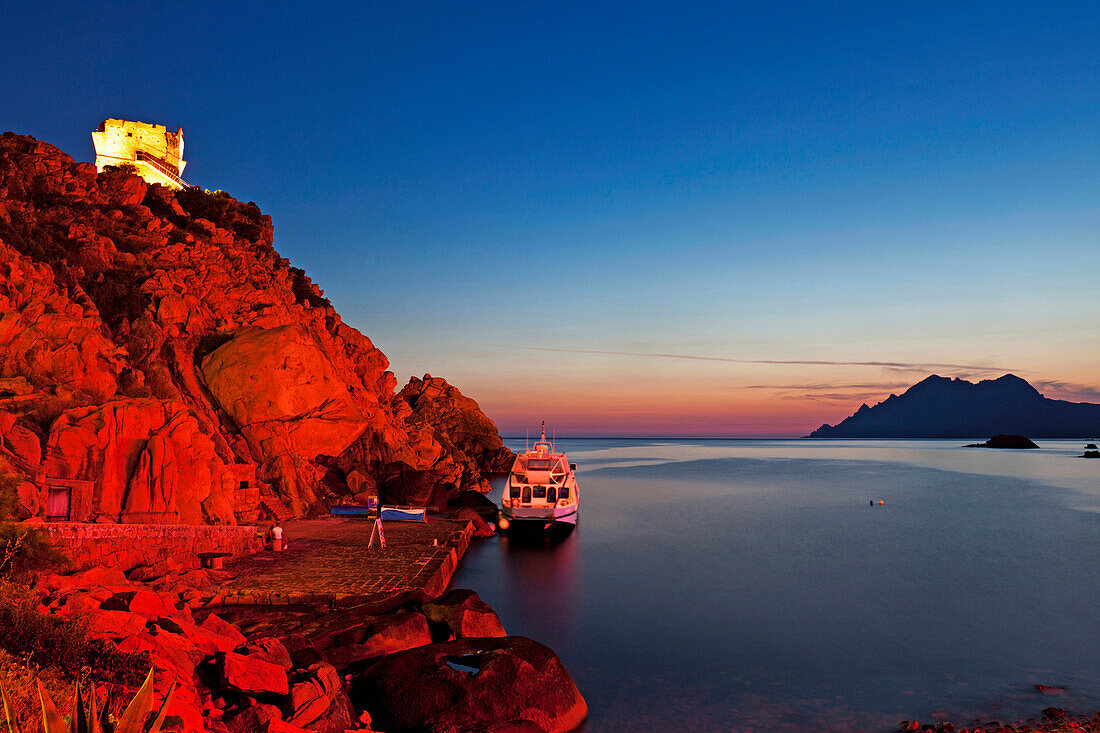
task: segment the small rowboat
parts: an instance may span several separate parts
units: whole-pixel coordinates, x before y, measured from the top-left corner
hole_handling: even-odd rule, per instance
[[[390,521],[413,521],[422,522],[426,521],[426,511],[424,507],[382,505],[380,513],[380,519]]]

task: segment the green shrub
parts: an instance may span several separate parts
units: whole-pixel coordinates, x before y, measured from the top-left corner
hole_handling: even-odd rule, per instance
[[[9,474],[0,474],[0,521],[11,518],[14,510],[18,503],[18,499],[17,488],[21,479],[17,476]]]
[[[68,559],[56,549],[45,534],[24,524],[9,522],[0,522],[0,578],[18,576],[34,570],[64,567],[69,563]]]
[[[136,654],[120,652],[114,645],[102,640],[87,640],[83,626],[79,621],[69,617],[40,613],[36,598],[23,586],[0,580],[0,648],[32,665],[45,669],[54,670],[68,679],[76,679],[84,668],[90,668],[94,676],[108,682],[132,685],[141,681],[150,665],[147,653]]]

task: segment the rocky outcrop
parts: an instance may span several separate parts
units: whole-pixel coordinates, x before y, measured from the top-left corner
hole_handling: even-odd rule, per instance
[[[95,491],[87,498],[88,506],[73,506],[76,513],[90,519],[101,517],[114,521],[148,523],[233,523],[235,475],[216,453],[214,445],[185,404],[175,400],[132,399],[112,401],[99,406],[68,409],[51,427],[44,470],[50,478],[85,480],[95,484]],[[80,502],[85,497],[75,496],[73,501]]]
[[[474,591],[467,589],[455,589],[434,600],[423,604],[422,611],[427,617],[433,629],[433,635],[438,636],[441,641],[453,639],[485,637],[505,637],[506,633],[496,613]]]
[[[431,432],[436,441],[448,448],[452,455],[460,455],[474,464],[482,474],[507,473],[516,457],[504,444],[495,425],[481,410],[475,401],[465,396],[445,379],[425,374],[423,379],[413,378],[397,395],[412,408],[407,423]]]
[[[205,608],[201,622],[197,622],[183,594],[169,593],[129,580],[119,571],[98,568],[70,575],[40,575],[35,589],[41,614],[78,618],[89,639],[102,640],[126,652],[147,653],[156,672],[154,683],[159,697],[174,678],[179,686],[167,710],[181,730],[251,733],[257,731],[336,733],[348,730],[423,731],[570,731],[580,726],[587,714],[587,704],[558,658],[547,648],[525,637],[483,637],[503,632],[495,615],[471,590],[454,591],[429,603],[403,603],[398,612],[370,615],[362,609],[291,609],[235,607],[225,613],[243,616],[241,629]],[[372,649],[370,656],[342,668],[322,656],[353,646]],[[451,634],[478,636],[434,644],[428,632],[428,618]],[[226,580],[228,571],[211,571],[207,584]]]
[[[461,490],[485,490],[484,473],[496,470],[506,454],[491,421],[469,400],[441,379],[414,380],[398,397],[387,360],[366,336],[344,323],[318,287],[272,248],[273,222],[253,204],[193,188],[174,192],[116,168],[102,173],[33,138],[6,133],[0,139],[0,417],[0,470],[22,475],[20,518],[43,514],[49,479],[89,481],[96,496],[73,509],[78,520],[232,523],[322,512],[332,503],[363,500],[380,493],[385,501],[441,506]]]
[[[386,656],[354,679],[351,690],[352,703],[366,709],[377,727],[387,731],[436,731],[441,732],[483,730],[495,724],[526,721],[549,733],[564,733],[576,729],[587,717],[587,704],[558,658],[550,649],[527,638],[518,636],[495,639],[468,639],[429,645]]]
[[[9,383],[0,387],[0,395],[7,391],[6,401],[19,409],[45,417],[52,417],[51,411],[60,406],[100,401],[111,398],[117,391],[117,379],[124,365],[123,350],[103,334],[103,324],[97,309],[81,291],[71,294],[59,286],[49,265],[36,262],[0,241],[0,377]],[[45,405],[43,397],[50,398]]]
[[[292,725],[313,730],[319,733],[341,733],[349,728],[356,716],[341,679],[335,668],[326,662],[315,662],[297,674],[290,690],[289,713],[286,719]]]

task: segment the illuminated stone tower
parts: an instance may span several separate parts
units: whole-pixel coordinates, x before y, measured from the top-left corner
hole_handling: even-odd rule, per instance
[[[184,141],[181,127],[174,133],[168,131],[165,126],[107,118],[92,135],[96,154],[97,171],[101,171],[107,166],[133,165],[143,179],[150,183],[157,183],[178,190],[186,186],[181,176],[186,163],[183,159]]]

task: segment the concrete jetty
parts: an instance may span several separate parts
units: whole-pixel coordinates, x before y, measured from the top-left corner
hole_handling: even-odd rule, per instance
[[[227,580],[216,587],[203,589],[194,601],[208,607],[231,606],[326,605],[332,607],[368,605],[386,606],[408,601],[421,601],[436,597],[444,592],[473,536],[473,523],[430,516],[427,522],[385,522],[386,547],[368,546],[374,520],[328,517],[318,519],[296,520],[282,523],[287,549],[277,552],[267,549],[254,555],[233,560],[226,565]]]

